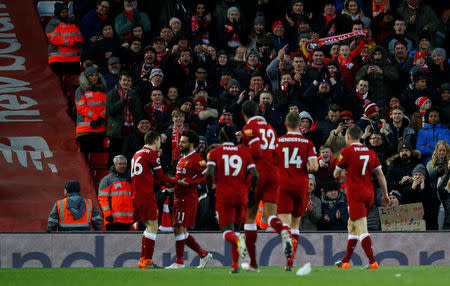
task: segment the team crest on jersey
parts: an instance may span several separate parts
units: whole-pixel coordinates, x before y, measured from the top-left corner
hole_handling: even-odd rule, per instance
[[[338,161],[341,161],[343,158],[342,154],[340,154],[338,158]]]
[[[189,161],[187,161],[184,163],[184,167],[186,167],[188,165]]]
[[[200,167],[201,166],[205,166],[206,165],[206,161],[204,160],[203,160],[199,162]]]
[[[245,135],[249,136],[253,136],[253,133],[251,129],[248,129],[244,131]]]

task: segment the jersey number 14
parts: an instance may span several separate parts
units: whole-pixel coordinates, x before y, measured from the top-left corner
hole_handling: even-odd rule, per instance
[[[298,154],[299,149],[298,147],[294,147],[292,150],[292,153],[290,153],[290,149],[288,147],[284,147],[283,146],[282,151],[284,154],[284,168],[287,169],[291,166],[289,165],[295,165],[296,168],[300,168],[302,163],[302,159],[301,158]]]

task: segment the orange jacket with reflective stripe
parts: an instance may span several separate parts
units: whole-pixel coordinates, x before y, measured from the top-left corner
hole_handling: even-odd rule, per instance
[[[82,96],[79,101],[75,102],[77,111],[76,134],[78,135],[82,133],[97,133],[106,131],[106,93],[100,92],[86,91]],[[93,121],[97,120],[100,116],[105,119],[104,124],[96,128],[91,127],[90,124]]]
[[[263,230],[267,229],[269,226],[265,220],[263,216],[263,201],[260,201],[258,207],[257,213],[255,221],[256,225],[260,227]]]
[[[47,25],[45,30],[49,43],[48,53],[49,57],[49,63],[56,62],[80,62],[80,48],[74,46],[75,41],[82,42],[84,41],[82,34],[78,27],[74,24],[61,22],[60,20],[55,17],[53,17]]]
[[[128,223],[134,222],[134,209],[131,197],[131,183],[127,181],[127,178],[118,176],[113,165],[111,173],[102,179],[99,185],[98,198],[104,217],[113,216],[113,222]],[[105,221],[105,225],[110,223]]]
[[[59,229],[82,230],[90,230],[90,226],[92,217],[93,206],[91,200],[83,198],[86,205],[86,210],[81,218],[75,220],[71,212],[67,208],[67,198],[57,201],[57,207],[59,215]]]

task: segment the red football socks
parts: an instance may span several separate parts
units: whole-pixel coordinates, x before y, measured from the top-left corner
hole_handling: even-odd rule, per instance
[[[185,263],[184,262],[184,248],[186,240],[184,238],[184,234],[183,234],[176,237],[176,263],[181,264]],[[182,239],[181,237],[182,235]]]
[[[366,255],[369,259],[369,263],[371,264],[375,263],[375,260],[373,255],[372,244],[370,236],[368,233],[366,233],[361,235],[361,245]]]
[[[238,268],[238,262],[239,256],[237,243],[238,239],[238,237],[235,233],[231,231],[228,231],[224,233],[224,239],[231,244],[232,262],[231,268]]]
[[[283,224],[281,220],[278,217],[274,216],[270,216],[268,220],[270,226],[279,234],[280,234],[283,229]]]
[[[141,257],[144,259],[152,259],[153,254],[155,245],[156,234],[144,232],[142,239],[142,244]]]
[[[187,246],[193,250],[201,257],[203,257],[207,252],[203,249],[200,246],[196,241],[193,236],[188,233],[186,233],[187,237],[185,235],[186,246]]]
[[[249,230],[243,229],[245,230],[246,240],[246,245],[248,253],[250,257],[250,265],[257,265],[256,258],[256,246],[257,234],[257,230]]]
[[[352,255],[355,247],[356,247],[358,240],[359,237],[356,235],[349,235],[348,237],[348,241],[347,245],[346,254],[342,260],[342,262],[346,263],[349,262]]]

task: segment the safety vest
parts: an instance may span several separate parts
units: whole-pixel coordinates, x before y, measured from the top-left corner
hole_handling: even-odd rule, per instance
[[[56,62],[80,62],[80,48],[74,46],[75,41],[83,42],[84,39],[80,30],[75,24],[62,22],[56,18],[52,18],[46,27],[46,35],[48,39],[49,43],[48,53],[49,57],[49,63]]]
[[[131,184],[124,179],[116,176],[112,173],[103,178],[99,185],[98,200],[105,218],[111,215],[113,218],[114,222],[127,223],[134,223],[134,209],[131,197],[132,195],[131,189]],[[104,224],[110,224],[106,220]]]
[[[263,230],[267,229],[269,226],[267,223],[267,222],[263,216],[263,201],[260,201],[258,207],[258,209],[255,221],[256,225],[260,227]]]
[[[76,134],[78,135],[82,133],[98,133],[106,131],[106,119],[104,124],[96,128],[90,126],[91,122],[97,120],[99,117],[106,118],[106,99],[107,95],[102,92],[86,91],[82,96],[80,100],[76,102],[77,115],[76,130]]]
[[[90,225],[91,223],[93,206],[91,200],[83,198],[86,206],[86,210],[81,218],[75,220],[71,212],[67,208],[67,198],[57,201],[57,206],[59,217],[59,230],[65,230],[63,229],[72,230],[90,230]]]

